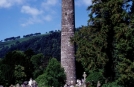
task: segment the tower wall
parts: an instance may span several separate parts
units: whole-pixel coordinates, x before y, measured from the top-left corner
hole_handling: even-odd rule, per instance
[[[62,0],[62,23],[61,38],[61,64],[63,67],[65,71],[67,79],[67,84],[71,83],[69,82],[71,81],[76,82],[76,78],[75,65],[75,54],[74,43],[73,45],[70,41],[70,36],[71,38],[74,34],[75,26],[75,20],[74,13],[75,15],[74,8],[74,0]]]

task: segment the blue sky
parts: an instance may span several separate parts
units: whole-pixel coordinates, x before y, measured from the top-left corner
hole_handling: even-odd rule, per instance
[[[52,30],[61,30],[61,0],[0,0],[0,40],[4,40],[5,38],[12,37],[20,36],[22,37],[24,35],[33,33],[37,33],[39,32],[43,34]],[[78,27],[82,26],[83,25],[87,25],[88,16],[89,12],[86,10],[89,5],[91,5],[91,0],[75,0],[75,26]]]

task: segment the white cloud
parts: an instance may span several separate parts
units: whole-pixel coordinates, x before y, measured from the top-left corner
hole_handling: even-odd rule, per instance
[[[16,5],[24,3],[24,0],[0,0],[0,8],[8,8],[14,5]]]
[[[2,7],[7,8],[11,6],[11,2],[10,4],[7,0],[1,0],[0,3],[0,7]]]
[[[45,21],[51,21],[52,20],[52,16],[50,15],[45,15],[47,16],[36,17],[38,16],[34,17],[30,17],[29,19],[25,20],[25,22],[20,25],[24,27],[26,26],[31,25],[38,23],[43,23]]]
[[[30,14],[28,15],[36,16],[42,14],[43,11],[39,10],[36,8],[35,8],[28,6],[22,6],[21,11],[23,13]]]
[[[88,6],[92,4],[92,0],[76,0],[75,3],[75,5],[80,6],[84,6],[82,5]]]
[[[50,10],[52,6],[56,6],[58,4],[59,0],[45,0],[45,1],[41,3],[43,4],[41,4],[44,9],[45,7],[45,10]]]
[[[12,0],[10,1],[14,2],[15,5],[16,3],[19,4],[23,4],[25,0]]]
[[[58,2],[58,0],[44,0],[46,1],[42,3],[42,5],[47,6],[53,6],[57,4]]]
[[[42,21],[40,18],[36,17],[32,17],[28,18],[26,21],[25,19],[25,23],[23,23],[20,25],[24,27],[30,25],[37,23],[41,23]]]
[[[83,0],[84,4],[89,6],[90,5],[92,4],[92,0]]]
[[[51,21],[52,20],[52,16],[50,15],[43,16],[45,15],[42,10],[37,9],[39,8],[35,8],[28,6],[22,6],[21,11],[23,13],[28,14],[31,16],[29,18],[25,20],[25,22],[20,25],[23,26],[23,27],[37,23],[43,23],[45,21]]]
[[[51,21],[52,20],[52,16],[50,15],[45,15],[47,16],[43,17],[43,20],[47,21]]]
[[[52,16],[56,15],[56,11],[55,7],[58,8],[56,7],[59,3],[58,4],[59,0],[44,0],[44,1],[40,3],[40,7],[41,5],[40,9],[38,5],[38,8],[34,8],[27,5],[23,6],[22,5],[21,12],[23,13],[31,15],[30,16],[30,18],[29,18],[22,23],[21,26],[24,26],[22,27],[34,24],[39,23],[49,22],[53,20],[54,17]]]

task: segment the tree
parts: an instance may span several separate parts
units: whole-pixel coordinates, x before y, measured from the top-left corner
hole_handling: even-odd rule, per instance
[[[15,65],[14,75],[15,79],[15,83],[17,84],[18,82],[19,84],[23,83],[24,79],[25,81],[26,75],[24,71],[25,68],[23,66],[19,65]]]
[[[33,66],[34,68],[34,66],[31,61],[31,57],[35,54],[33,50],[31,49],[27,49],[29,50],[24,51],[25,56],[26,54],[25,59],[25,63],[24,68],[25,66],[25,72],[27,76],[28,80],[30,78],[33,78],[33,74],[32,73],[34,70]]]
[[[1,75],[3,79],[5,82],[5,83],[1,84],[4,85],[9,86],[11,84],[15,84],[15,76],[14,75],[15,65],[23,65],[21,66],[25,65],[25,56],[23,52],[21,51],[14,51],[7,53],[5,57],[6,58],[3,58],[2,62],[1,60],[0,70],[3,72],[1,74],[3,75]],[[6,84],[5,85],[6,82],[8,83]]]
[[[94,71],[98,71],[102,72],[105,78],[109,81],[113,81],[117,80],[119,83],[125,83],[120,85],[126,85],[124,86],[128,87],[132,86],[133,78],[133,63],[134,41],[133,37],[134,39],[133,31],[134,33],[133,22],[133,17],[132,10],[129,10],[131,6],[129,3],[133,0],[94,0],[92,1],[92,5],[87,8],[90,12],[89,16],[90,18],[88,21],[88,26],[83,28],[77,32],[72,40],[74,42],[76,42],[77,46],[78,46],[76,54],[77,60],[81,61],[83,65],[87,72]],[[125,73],[126,68],[122,66],[130,67],[130,68],[126,70],[129,70],[129,75],[122,73]],[[126,79],[126,81],[123,80],[122,75],[125,75],[126,78],[132,78],[130,79]],[[121,78],[123,82],[120,81]]]
[[[34,71],[33,74],[34,78],[36,78],[41,74],[42,74],[44,69],[43,62],[46,61],[48,62],[46,58],[46,60],[44,59],[44,55],[41,53],[34,55],[31,57],[31,61],[34,67]]]
[[[5,86],[9,86],[9,84],[13,83],[13,77],[14,77],[12,72],[11,69],[12,71],[11,66],[5,64],[1,64],[0,67],[0,84]]]
[[[3,85],[8,86],[12,84],[14,84],[18,82],[20,82],[20,83],[25,80],[29,80],[29,78],[33,76],[31,72],[34,72],[30,70],[34,69],[33,68],[33,66],[30,60],[30,58],[29,58],[25,55],[23,51],[18,51],[19,50],[15,51],[12,51],[6,54],[5,58],[3,58],[0,62],[0,72],[1,76],[0,78],[2,81],[0,83]]]
[[[60,63],[54,58],[52,58],[49,62],[49,63],[46,69],[43,74],[39,76],[36,80],[37,82],[40,86],[44,86],[51,87],[51,86],[58,87],[63,86],[65,83],[66,77],[64,71],[63,67],[62,69]]]

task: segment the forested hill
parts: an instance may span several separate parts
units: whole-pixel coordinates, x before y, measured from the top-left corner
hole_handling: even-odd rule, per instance
[[[60,33],[62,32],[58,31],[50,31],[49,33],[38,35],[37,36],[25,37],[18,39],[9,41],[1,42],[0,43],[0,58],[4,58],[5,54],[11,51],[16,50],[27,51],[25,50],[31,49],[35,52],[38,53],[42,53],[45,55],[43,56],[49,57],[53,57],[59,59],[60,57],[60,37],[61,39]]]

